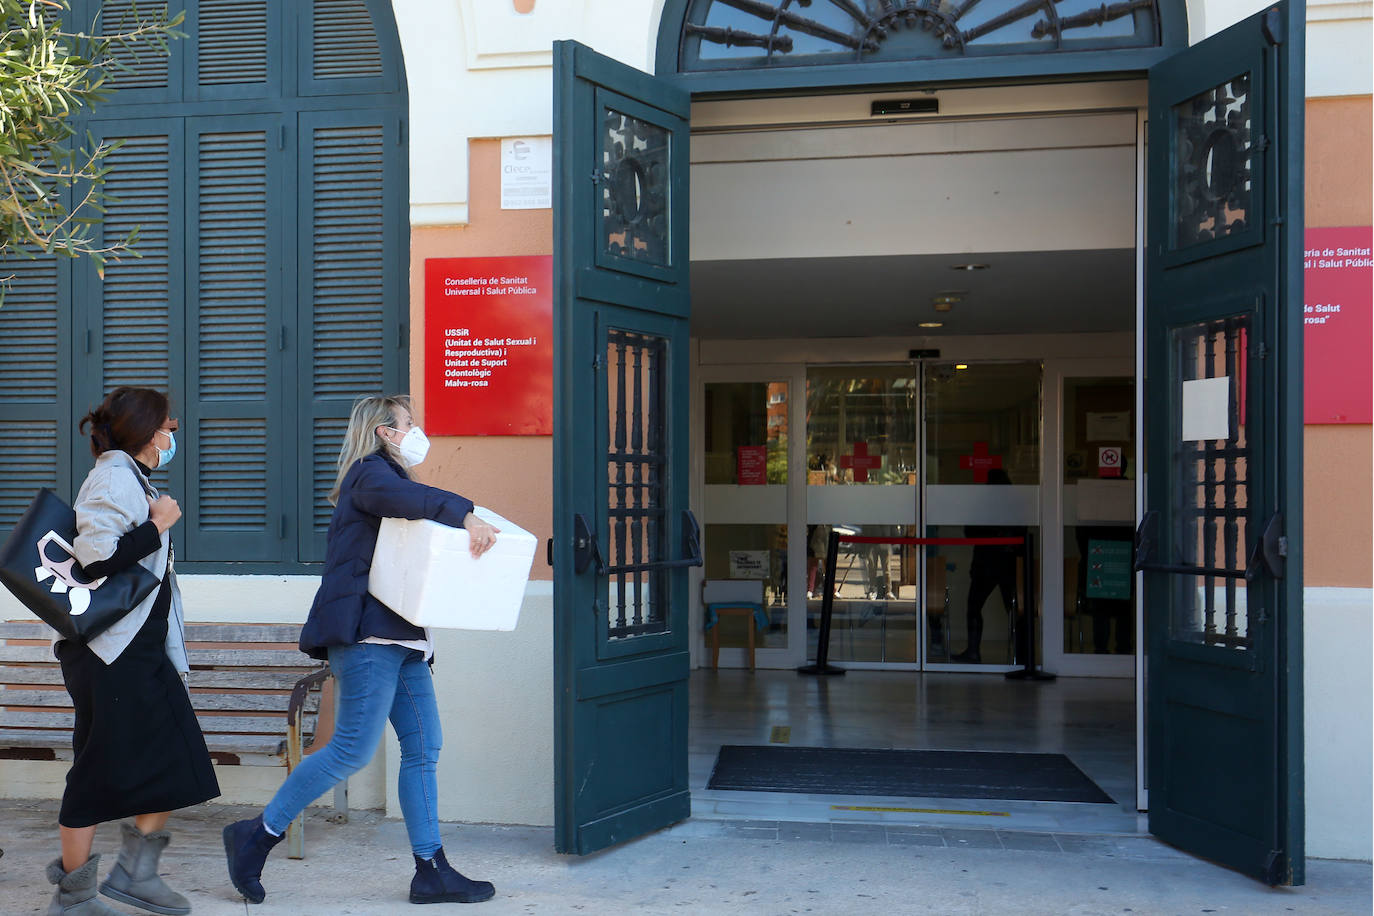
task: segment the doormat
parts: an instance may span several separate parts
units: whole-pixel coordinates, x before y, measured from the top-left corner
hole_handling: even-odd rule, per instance
[[[1112,799],[1063,754],[919,750],[822,748],[789,746],[746,746],[723,745],[706,788],[710,789],[832,795],[1000,799],[1113,804]]]

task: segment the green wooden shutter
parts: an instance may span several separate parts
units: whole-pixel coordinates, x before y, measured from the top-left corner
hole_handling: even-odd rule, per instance
[[[265,83],[268,75],[268,5],[261,0],[201,0],[198,5],[197,44],[197,83],[202,86],[242,83]]]
[[[305,411],[301,440],[309,439],[315,451],[310,461],[301,461],[299,517],[312,523],[301,528],[300,551],[302,561],[322,560],[330,510],[326,497],[334,481],[341,438],[353,400],[359,396],[397,389],[405,346],[402,317],[407,311],[405,249],[402,245],[406,200],[400,116],[394,111],[306,112],[300,115],[300,264],[298,296],[302,334],[299,386]]]
[[[76,360],[76,416],[100,401],[111,389],[123,385],[152,387],[169,393],[174,417],[186,405],[182,353],[183,233],[181,182],[175,170],[183,147],[179,120],[94,122],[90,130],[100,140],[123,143],[105,162],[110,168],[104,188],[109,197],[98,237],[109,244],[138,228],[137,256],[107,263],[102,280],[89,261],[81,261],[75,272],[75,309],[80,359]],[[177,465],[154,475],[154,484],[179,496],[184,490],[184,467]],[[78,451],[75,470],[79,477],[89,468],[89,456]]]
[[[283,270],[283,220],[276,218],[283,187],[282,122],[276,114],[187,120],[187,321],[188,393],[186,463],[191,470],[187,558],[191,560],[280,560],[288,519],[284,509],[282,472],[293,455],[281,405],[291,394],[282,387],[282,368],[290,331],[283,323],[281,277]]]
[[[187,51],[182,41],[171,41],[167,55],[149,51],[135,54],[131,49],[118,47],[112,49],[113,55],[122,66],[107,72],[108,86],[118,92],[110,98],[117,98],[121,104],[176,101],[181,99],[181,71]],[[96,34],[127,30],[138,20],[166,14],[168,3],[154,0],[108,0],[102,4],[96,0],[83,0],[73,4],[71,18],[74,31],[85,30]]]
[[[396,48],[379,40],[375,22],[391,15],[388,0],[311,0],[303,12],[301,26],[301,51],[298,75],[302,95],[317,95],[392,91],[404,83],[403,68]]]
[[[52,256],[33,260],[18,258],[0,261],[0,277],[7,277],[0,313],[0,435],[5,443],[4,473],[0,475],[0,532],[6,531],[26,508],[38,487],[49,487],[61,492],[69,488],[71,427],[70,378],[65,368],[70,362],[70,319],[64,305],[67,272]]]

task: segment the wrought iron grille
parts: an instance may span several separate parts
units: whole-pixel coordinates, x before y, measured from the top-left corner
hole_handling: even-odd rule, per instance
[[[1222,238],[1244,230],[1250,224],[1254,147],[1251,118],[1250,76],[1247,72],[1174,107],[1175,136],[1173,241],[1176,248]]]
[[[667,341],[663,338],[610,328],[608,332],[607,363],[610,447],[607,457],[609,504],[609,637],[614,640],[667,631],[668,572],[655,566],[669,560],[666,513],[667,459],[665,385]]]
[[[669,267],[670,163],[670,132],[659,126],[606,107],[604,115],[601,158],[603,167],[599,180],[601,195],[601,246],[611,255]]]
[[[1178,328],[1173,335],[1175,377],[1180,385],[1176,407],[1184,434],[1205,436],[1178,441],[1173,498],[1175,564],[1198,569],[1198,573],[1176,576],[1171,631],[1175,639],[1241,649],[1250,648],[1252,632],[1245,587],[1249,478],[1246,418],[1247,347],[1250,323],[1249,316],[1234,316]],[[1224,431],[1216,408],[1224,391]],[[1209,427],[1195,434],[1189,430],[1192,423]]]
[[[898,60],[1127,47],[1144,47],[1160,45],[1158,0],[1126,0],[1109,4],[1096,0],[695,0],[684,19],[680,70],[695,70],[825,64],[829,62]]]

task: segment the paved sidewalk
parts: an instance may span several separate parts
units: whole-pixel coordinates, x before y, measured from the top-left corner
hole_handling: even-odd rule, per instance
[[[694,820],[590,857],[576,858],[554,854],[549,829],[445,824],[442,831],[449,858],[464,872],[496,883],[497,898],[465,912],[496,914],[990,914],[1362,914],[1371,912],[1371,867],[1364,863],[1309,861],[1306,887],[1274,890],[1222,868],[1192,858],[1146,837],[1076,836],[965,829]],[[356,811],[347,825],[330,824],[326,808],[308,818],[305,860],[289,860],[279,847],[263,874],[269,897],[262,906],[247,906],[228,885],[219,833],[222,824],[255,812],[236,807],[202,806],[172,819],[173,841],[161,869],[171,884],[191,898],[197,916],[212,914],[319,916],[414,913],[405,898],[413,868],[402,822]],[[52,891],[42,876],[44,864],[56,855],[56,802],[0,802],[0,914],[42,914]],[[105,824],[96,837],[103,870],[113,863],[117,829]]]

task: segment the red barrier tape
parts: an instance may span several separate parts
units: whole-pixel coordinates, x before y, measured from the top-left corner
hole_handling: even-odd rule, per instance
[[[1025,537],[970,538],[929,538],[840,535],[837,540],[842,543],[895,544],[916,546],[925,545],[989,546],[1017,546],[1025,544]]]

